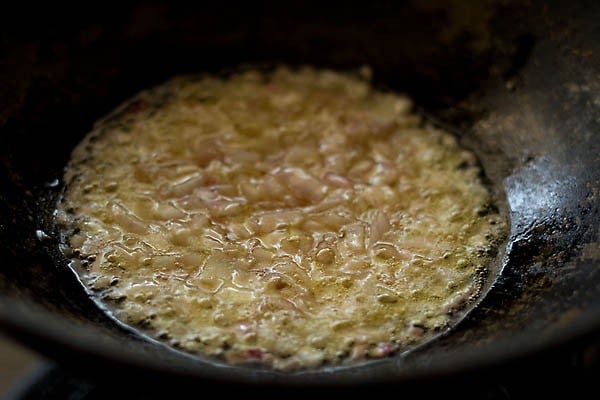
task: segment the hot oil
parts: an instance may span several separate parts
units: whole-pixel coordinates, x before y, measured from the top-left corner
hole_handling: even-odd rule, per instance
[[[308,68],[293,70],[282,67],[270,73],[250,71],[226,77],[178,78],[137,96],[104,121],[76,148],[65,176],[67,187],[57,213],[75,269],[84,284],[117,319],[189,353],[221,358],[232,364],[257,363],[283,371],[330,365],[344,365],[385,357],[416,347],[452,327],[480,298],[497,249],[506,234],[506,226],[481,178],[481,170],[474,155],[459,146],[452,135],[426,123],[413,111],[409,98],[372,89],[367,77]]]

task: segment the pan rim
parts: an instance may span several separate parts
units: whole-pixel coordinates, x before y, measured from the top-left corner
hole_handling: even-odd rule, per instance
[[[256,370],[212,363],[185,364],[177,360],[169,365],[126,347],[116,348],[90,334],[93,330],[91,326],[74,324],[68,318],[44,309],[29,300],[15,298],[0,292],[0,329],[14,340],[35,351],[39,354],[75,367],[84,363],[85,368],[96,373],[101,372],[96,367],[111,366],[111,371],[126,371],[143,375],[150,374],[156,378],[175,379],[199,383],[198,379],[253,386],[260,385],[272,385],[278,387],[319,387],[328,386],[349,388],[365,384],[406,383],[465,374],[475,372],[480,373],[497,368],[506,363],[523,361],[538,354],[581,341],[600,332],[600,304],[588,308],[572,321],[557,328],[552,334],[534,338],[526,331],[474,348],[469,348],[430,357],[425,364],[415,364],[402,368],[402,363],[392,363],[393,359],[338,369],[319,369],[294,373],[286,373],[269,370]]]

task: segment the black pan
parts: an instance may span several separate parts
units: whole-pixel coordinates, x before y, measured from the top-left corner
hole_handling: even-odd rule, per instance
[[[358,5],[333,2],[227,2],[182,6],[164,2],[79,5],[63,10],[53,6],[16,6],[1,13],[0,74],[0,328],[69,369],[96,379],[127,379],[151,390],[172,381],[204,387],[212,383],[228,383],[221,388],[311,388],[328,386],[343,389],[415,385],[436,380],[468,382],[538,360],[535,368],[564,356],[562,349],[600,337],[600,249],[599,244],[600,142],[600,6],[590,2],[493,1],[369,2]],[[108,319],[89,299],[59,253],[51,214],[62,185],[61,175],[73,146],[90,130],[94,121],[140,90],[179,74],[220,71],[244,64],[275,65],[279,63],[311,65],[343,69],[369,64],[379,85],[410,94],[428,117],[456,132],[463,144],[476,152],[512,226],[503,255],[503,270],[484,300],[454,331],[413,352],[355,367],[287,373],[225,365],[181,354],[137,337]]]

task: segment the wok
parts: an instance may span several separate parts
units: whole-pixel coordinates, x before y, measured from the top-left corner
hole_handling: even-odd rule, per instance
[[[201,386],[228,383],[220,388],[322,388],[349,389],[398,386],[425,389],[432,382],[471,382],[505,372],[528,373],[535,368],[552,378],[552,366],[569,356],[572,345],[587,349],[588,360],[600,333],[600,247],[599,243],[600,139],[600,6],[593,2],[491,1],[369,2],[362,4],[335,2],[227,2],[180,5],[165,2],[77,5],[63,11],[55,6],[13,7],[2,13],[0,52],[0,185],[0,326],[8,334],[81,376],[113,382],[125,377],[139,391],[154,393],[166,382]],[[476,151],[486,175],[510,221],[510,235],[502,252],[501,271],[484,299],[454,330],[412,352],[358,366],[285,373],[255,368],[233,367],[171,351],[167,347],[142,339],[110,319],[91,301],[59,252],[51,214],[62,185],[61,175],[72,148],[98,119],[133,94],[177,74],[221,71],[244,64],[275,65],[280,63],[345,69],[367,64],[373,68],[375,84],[410,94],[425,116],[456,133],[463,145]]]

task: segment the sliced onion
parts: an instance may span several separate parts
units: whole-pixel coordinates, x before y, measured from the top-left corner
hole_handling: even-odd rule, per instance
[[[277,174],[279,182],[287,186],[295,197],[303,201],[310,203],[316,203],[322,200],[325,196],[327,192],[327,186],[323,185],[319,180],[311,176],[302,170],[294,168],[287,168]]]

